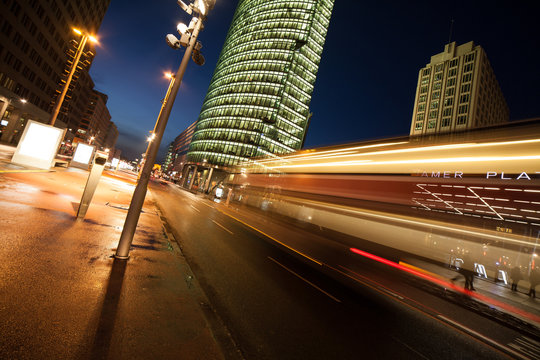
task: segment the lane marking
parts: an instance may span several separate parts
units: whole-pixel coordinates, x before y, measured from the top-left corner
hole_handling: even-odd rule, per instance
[[[425,356],[421,353],[415,349],[410,346],[399,339],[393,336],[390,337],[395,341],[399,343],[411,351],[418,355],[424,359],[429,360],[429,358]]]
[[[217,208],[211,206],[207,204],[204,204],[209,207],[210,207],[231,218],[252,229],[256,231],[284,247],[292,251],[321,266],[322,266],[322,262],[319,261],[307,255],[280,241],[266,233],[231,215]]]
[[[492,339],[485,336],[463,325],[448,318],[440,314],[436,316],[444,321],[449,323],[463,331],[478,338],[491,345],[515,356],[519,358],[528,360],[529,358],[524,356],[508,347],[501,344]]]
[[[201,211],[192,205],[189,206],[198,212],[199,212]]]
[[[224,230],[231,234],[232,235],[234,235],[234,233],[226,228],[224,226],[213,220],[211,221],[216,224],[216,225],[220,227]]]
[[[319,287],[311,282],[292,270],[287,267],[276,260],[269,256],[267,258],[299,278],[313,287],[326,295],[335,301],[341,304],[341,300],[338,299],[329,293]]]
[[[19,170],[0,170],[0,173],[31,173],[48,172],[52,172],[55,170],[28,170],[23,169]]]

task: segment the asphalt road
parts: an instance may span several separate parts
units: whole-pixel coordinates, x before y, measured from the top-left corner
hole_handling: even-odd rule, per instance
[[[399,277],[396,273],[384,270],[367,261],[362,261],[351,255],[340,255],[340,246],[306,230],[258,219],[248,226],[223,213],[223,206],[170,185],[155,183],[151,185],[151,191],[200,284],[210,300],[211,305],[229,330],[245,359],[500,359],[519,356],[504,354],[500,344],[504,347],[520,338],[520,334],[480,315],[423,290]],[[310,260],[298,261],[302,256],[276,245],[276,241],[301,246],[325,257],[333,264],[339,261],[365,279],[364,285],[353,288],[344,286],[315,268]],[[273,229],[273,240],[257,231],[263,226]]]

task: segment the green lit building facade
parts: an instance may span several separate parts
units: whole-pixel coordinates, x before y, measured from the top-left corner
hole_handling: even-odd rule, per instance
[[[287,153],[301,148],[303,143],[311,115],[309,107],[333,6],[334,0],[240,0],[200,113],[187,157],[188,163],[227,166],[234,165],[248,158]]]

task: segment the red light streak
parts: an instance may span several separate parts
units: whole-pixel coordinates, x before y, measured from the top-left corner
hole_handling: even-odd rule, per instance
[[[445,288],[449,288],[457,292],[465,294],[481,301],[519,315],[536,322],[540,322],[540,317],[505,303],[496,300],[484,295],[474,292],[469,291],[457,286],[452,283],[427,274],[407,267],[397,263],[378,256],[355,248],[350,248],[350,251],[354,253],[395,268],[411,274],[437,284]]]

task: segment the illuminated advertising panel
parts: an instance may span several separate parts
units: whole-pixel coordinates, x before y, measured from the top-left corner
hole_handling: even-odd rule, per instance
[[[70,167],[75,167],[83,169],[88,170],[92,161],[95,149],[95,146],[84,143],[79,142],[76,146],[73,157],[70,163]]]
[[[89,145],[82,143],[78,143],[73,157],[72,162],[80,163],[81,164],[88,165],[91,161],[94,150],[94,146]]]
[[[50,125],[43,124],[35,121],[29,120],[25,128],[20,141],[14,154],[11,162],[20,165],[33,167],[43,169],[49,169],[54,166],[54,160],[58,150],[61,141],[65,133],[65,129],[56,128]]]

